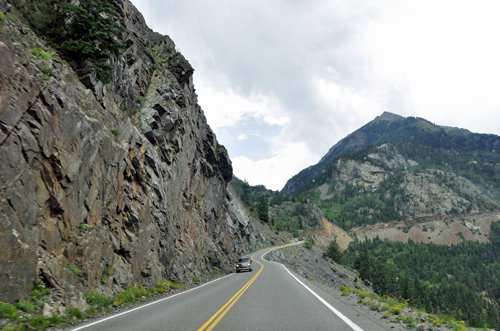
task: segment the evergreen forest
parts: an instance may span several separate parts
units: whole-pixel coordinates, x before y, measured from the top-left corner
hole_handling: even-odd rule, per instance
[[[407,243],[376,239],[363,241],[355,240],[344,253],[344,262],[356,268],[359,272],[361,279],[370,282],[377,294],[407,299],[412,306],[424,309],[429,313],[438,314],[445,314],[466,322],[472,327],[482,327],[499,328],[500,278],[500,222],[491,223],[490,242],[486,243],[467,241],[451,246],[415,243],[411,241]]]

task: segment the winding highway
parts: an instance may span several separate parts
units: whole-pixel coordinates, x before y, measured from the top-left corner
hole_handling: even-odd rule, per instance
[[[214,331],[231,330],[271,330],[275,331],[296,330],[377,331],[384,329],[359,313],[278,263],[264,260],[263,255],[276,248],[267,248],[252,254],[253,264],[253,272],[234,273],[197,287],[135,308],[76,326],[70,330],[101,331],[127,331],[148,330],[153,331],[182,330]]]

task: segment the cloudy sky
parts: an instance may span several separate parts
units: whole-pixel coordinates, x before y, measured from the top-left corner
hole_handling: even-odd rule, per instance
[[[500,30],[500,2],[496,0],[487,1],[395,0],[345,0],[323,1],[299,0],[224,0],[212,1],[190,0],[132,0],[153,30],[170,36],[195,69],[194,80],[201,106],[220,143],[226,146],[233,163],[234,174],[252,185],[263,184],[269,189],[280,190],[288,179],[301,170],[315,163],[338,141],[384,112],[389,111],[400,115],[421,117],[437,124],[465,128],[474,132],[500,134],[500,44],[498,34]]]

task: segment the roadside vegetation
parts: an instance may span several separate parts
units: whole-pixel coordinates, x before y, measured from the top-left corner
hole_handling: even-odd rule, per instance
[[[166,280],[159,282],[153,287],[147,288],[139,285],[127,287],[126,291],[120,293],[115,297],[108,297],[95,291],[86,294],[86,298],[89,308],[84,312],[77,308],[68,308],[64,313],[58,314],[55,313],[43,314],[43,306],[50,301],[51,292],[40,279],[35,282],[35,289],[29,294],[31,299],[12,304],[0,302],[0,318],[4,318],[11,321],[4,326],[3,330],[21,331],[28,330],[43,330],[54,327],[60,328],[68,326],[84,320],[98,317],[115,309],[126,307],[130,305],[160,296],[172,290],[183,288],[182,286]]]
[[[359,290],[344,286],[340,286],[340,290],[343,296],[356,296],[358,299],[358,303],[369,307],[369,309],[374,311],[383,312],[383,318],[389,320],[394,323],[403,323],[409,330],[433,330],[436,328],[447,327],[457,331],[471,330],[463,320],[457,320],[449,315],[441,314],[430,314],[421,309],[415,310],[410,304],[408,300],[389,297],[385,295],[380,296],[372,292]]]

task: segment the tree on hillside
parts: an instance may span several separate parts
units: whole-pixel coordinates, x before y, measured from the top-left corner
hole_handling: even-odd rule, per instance
[[[268,203],[266,198],[264,197],[266,196],[261,195],[257,206],[257,212],[260,220],[267,222],[269,222],[268,207]]]
[[[341,264],[342,264],[343,254],[343,252],[341,251],[337,241],[337,236],[335,235],[333,240],[330,243],[327,248],[326,252],[324,252],[324,256],[326,256],[332,258],[336,263]]]
[[[242,186],[242,194],[241,198],[244,204],[248,206],[250,202],[250,198],[249,193],[250,186],[248,182],[245,180],[244,179]]]
[[[369,251],[368,244],[368,240],[365,239],[365,240],[363,244],[361,252],[360,252],[355,261],[355,267],[359,272],[360,277],[363,281],[365,280],[369,280],[371,275],[372,263]]]

